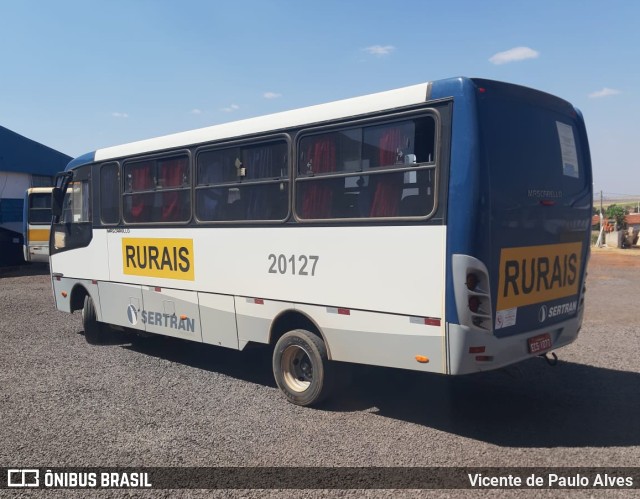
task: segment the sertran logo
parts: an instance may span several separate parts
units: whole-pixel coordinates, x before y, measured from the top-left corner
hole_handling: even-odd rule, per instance
[[[128,307],[127,311],[127,315],[129,323],[134,326],[136,325],[138,321],[138,317],[137,308],[132,304],[131,303]]]
[[[546,305],[542,305],[539,310],[538,316],[539,322],[543,322],[546,320],[548,312],[547,307]]]

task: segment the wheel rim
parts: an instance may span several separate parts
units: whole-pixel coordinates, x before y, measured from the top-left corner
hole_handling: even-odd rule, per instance
[[[284,382],[290,390],[297,392],[302,392],[308,389],[313,379],[313,366],[309,354],[305,349],[298,345],[290,345],[284,351],[282,355],[281,366]]]

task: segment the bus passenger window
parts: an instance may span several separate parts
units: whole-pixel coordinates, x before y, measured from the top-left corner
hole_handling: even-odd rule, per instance
[[[349,219],[361,218],[368,219],[403,217],[424,217],[430,214],[434,205],[432,177],[435,173],[435,120],[431,115],[412,119],[391,122],[302,137],[298,143],[299,157],[296,184],[296,212],[301,219],[314,220]]]
[[[268,142],[244,144],[236,147],[200,152],[197,157],[197,174],[195,195],[197,219],[202,222],[231,222],[284,220],[288,212],[288,184],[289,180],[288,153],[288,143],[282,140]]]
[[[413,138],[408,135],[407,125],[384,128],[379,135],[377,146],[377,166],[384,166],[397,164],[404,166],[404,157],[413,151],[411,142]],[[399,215],[399,209],[402,186],[402,177],[396,173],[389,175],[375,175],[372,179],[375,185],[373,200],[370,213],[370,217],[394,217]]]
[[[100,209],[101,219],[104,224],[117,224],[120,218],[119,209],[120,192],[119,171],[119,167],[117,163],[103,164],[100,170]]]
[[[191,218],[190,173],[188,156],[184,155],[128,163],[124,165],[125,179],[123,214],[126,222],[131,223],[186,222]]]
[[[188,189],[189,185],[188,159],[186,157],[159,162],[160,180],[161,187],[166,190],[162,193],[161,214],[161,221],[180,221],[188,218],[186,211],[189,205],[188,197],[189,193]]]
[[[314,175],[336,171],[336,134],[327,134],[325,135],[315,136],[301,143],[302,156],[303,160],[300,164],[301,174]],[[306,182],[302,197],[301,214],[303,218],[314,219],[331,218],[333,191],[330,184],[320,181]]]

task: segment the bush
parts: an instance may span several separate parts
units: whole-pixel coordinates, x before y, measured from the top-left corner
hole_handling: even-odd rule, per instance
[[[609,219],[615,220],[616,228],[618,230],[622,230],[626,229],[627,224],[625,218],[626,213],[625,209],[621,206],[614,204],[608,206],[605,212],[605,216]]]

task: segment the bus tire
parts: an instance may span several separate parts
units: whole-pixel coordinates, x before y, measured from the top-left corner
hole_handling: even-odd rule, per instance
[[[309,406],[318,404],[324,400],[332,390],[333,378],[334,374],[324,341],[318,336],[301,328],[285,333],[275,345],[272,364],[275,380],[278,386],[291,403],[302,406]]]
[[[82,311],[82,316],[85,339],[89,344],[96,345],[106,344],[107,340],[107,333],[105,325],[97,321],[96,316],[96,312],[94,303],[92,299],[89,295],[85,295],[84,305]]]

